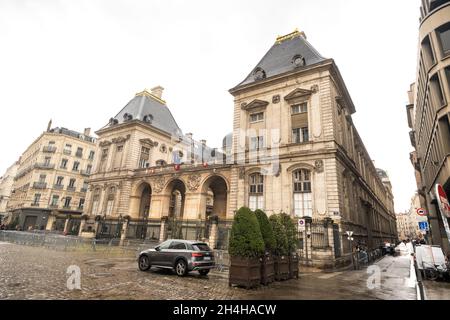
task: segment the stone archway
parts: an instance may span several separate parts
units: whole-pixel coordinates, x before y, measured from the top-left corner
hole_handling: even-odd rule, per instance
[[[169,195],[169,202],[167,216],[172,219],[179,220],[183,219],[184,213],[184,208],[186,193],[186,187],[183,181],[179,179],[174,179],[167,185],[166,190]]]
[[[149,210],[151,202],[152,192],[152,188],[148,182],[141,182],[132,192],[130,199],[129,216],[133,219],[147,219],[149,216]]]
[[[208,177],[203,184],[202,189],[201,214],[207,221],[210,216],[216,216],[220,219],[226,219],[227,211],[228,190],[228,186],[226,180],[221,176],[217,175],[213,175]]]

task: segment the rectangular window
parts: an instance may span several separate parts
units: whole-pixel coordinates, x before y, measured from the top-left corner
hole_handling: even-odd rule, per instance
[[[39,205],[40,200],[41,196],[41,194],[35,194],[34,196],[33,205]]]
[[[79,202],[79,205],[78,207],[81,211],[84,207],[85,199],[83,198],[81,198]]]
[[[39,179],[39,183],[43,184],[44,182],[45,184],[46,176],[47,175],[40,175]]]
[[[89,174],[91,174],[92,166],[93,165],[88,165],[86,169],[86,173]]]
[[[78,171],[80,163],[81,162],[76,162],[78,161],[74,162],[72,171]]]
[[[59,195],[54,195],[52,196],[51,205],[53,207],[57,207],[58,205],[59,199]]]
[[[296,128],[292,130],[292,143],[304,143],[309,141],[309,131],[308,127],[303,127],[305,128]]]
[[[294,212],[297,217],[312,217],[312,193],[294,193]]]
[[[120,168],[122,163],[123,147],[123,145],[120,145],[116,147],[116,152],[114,160],[114,168]]]
[[[139,168],[146,168],[149,166],[150,152],[150,148],[142,146],[141,149],[141,151],[139,163]]]
[[[71,155],[71,151],[72,145],[70,144],[66,144],[64,148],[63,153],[67,155]]]
[[[104,161],[107,159],[109,150],[110,149],[106,148],[102,150],[102,153],[101,160]]]
[[[94,151],[90,151],[89,158],[89,160],[93,160],[95,156],[95,152]]]
[[[66,197],[64,203],[64,208],[70,208],[70,204],[72,199],[71,197]]]
[[[78,146],[76,153],[76,157],[82,158],[83,154],[83,148],[79,147]]]
[[[58,179],[57,180],[56,185],[61,186],[63,182],[63,180],[64,178],[60,176],[56,178]]]
[[[444,25],[437,29],[437,32],[441,45],[444,55],[450,54],[450,23],[448,23]]]
[[[257,137],[251,137],[250,140],[250,149],[251,151],[262,150],[264,147],[264,138],[263,136],[259,136]]]
[[[308,111],[308,107],[307,102],[305,102],[297,105],[293,105],[291,108],[291,113],[292,115],[296,114],[307,113]]]
[[[77,179],[70,179],[69,186],[71,188],[73,188],[75,184],[76,180]]]
[[[255,113],[250,115],[250,121],[251,123],[263,121],[264,119],[264,112],[258,112],[260,113]]]
[[[114,202],[114,200],[108,200],[107,202],[106,215],[112,215],[113,208]]]
[[[436,110],[443,106],[445,102],[438,74],[436,72],[430,79],[430,83],[432,98],[434,102]]]
[[[62,159],[60,167],[61,169],[65,169],[67,168],[68,160],[66,159]]]
[[[422,42],[422,48],[423,58],[427,69],[429,69],[434,63],[435,65],[435,59],[431,45],[428,35]]]
[[[48,167],[49,166],[51,161],[51,157],[45,157],[44,163],[45,164],[43,165]]]
[[[250,197],[249,195],[249,208],[253,211],[259,209],[263,210],[264,208],[264,198],[261,194],[260,196],[255,195],[251,195]]]

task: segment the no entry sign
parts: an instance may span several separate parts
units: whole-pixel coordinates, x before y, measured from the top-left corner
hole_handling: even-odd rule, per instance
[[[421,208],[420,208],[418,209],[417,210],[417,214],[420,216],[426,216],[426,214],[427,214],[425,209]]]

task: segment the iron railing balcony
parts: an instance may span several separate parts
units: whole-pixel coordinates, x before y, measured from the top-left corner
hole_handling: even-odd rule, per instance
[[[33,185],[33,189],[46,189],[47,187],[47,183],[43,182],[34,182]]]
[[[58,207],[58,205],[56,204],[50,204],[49,207],[53,209],[57,209]]]
[[[39,203],[33,202],[31,204],[32,207],[39,207]]]
[[[64,149],[63,152],[64,155],[71,155],[72,151],[71,153],[71,150]]]
[[[36,165],[35,163],[35,168],[40,169],[51,170],[55,168],[55,164],[45,163],[37,163]]]
[[[71,208],[71,206],[69,205],[65,205],[64,204],[63,209],[68,210],[72,209]]]
[[[81,187],[80,192],[85,193],[89,190],[86,188],[82,188]]]
[[[75,192],[76,191],[76,187],[72,186],[73,187],[69,186],[67,187],[67,191],[71,192]]]
[[[43,148],[43,152],[50,153],[55,153],[56,151],[56,147],[54,146],[44,146]]]
[[[83,155],[82,152],[76,152],[75,156],[79,158],[82,158]]]
[[[54,184],[53,188],[57,190],[62,190],[64,187],[64,185],[60,184]]]

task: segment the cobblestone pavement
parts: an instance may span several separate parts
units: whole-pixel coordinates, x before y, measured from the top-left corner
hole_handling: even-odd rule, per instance
[[[378,262],[381,274],[381,286],[373,290],[368,289],[367,282],[369,275],[366,270],[327,273],[309,272],[301,272],[300,279],[274,283],[270,286],[248,291],[240,288],[228,287],[228,273],[215,271],[207,277],[202,277],[195,273],[181,279],[169,271],[152,270],[148,272],[138,271],[134,252],[72,252],[56,251],[38,247],[31,247],[0,242],[0,299],[199,299],[203,300],[244,299],[410,299],[416,299],[416,289],[408,285],[409,271],[409,260],[389,257]],[[66,284],[69,275],[65,272],[70,265],[78,265],[81,270],[81,290],[68,290]]]

